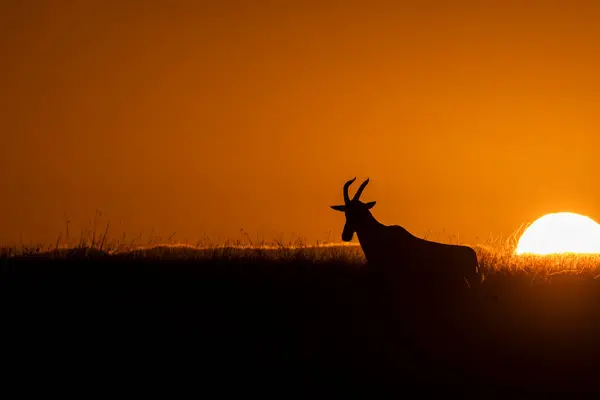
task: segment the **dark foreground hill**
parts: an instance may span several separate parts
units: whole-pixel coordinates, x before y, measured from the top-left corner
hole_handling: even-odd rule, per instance
[[[280,397],[294,395],[317,397],[333,392],[373,395],[374,391],[401,394],[459,393],[462,397],[524,396],[528,393],[600,393],[600,282],[590,277],[576,276],[557,277],[550,283],[532,283],[530,276],[496,274],[487,278],[479,291],[455,290],[423,277],[407,277],[390,293],[369,280],[364,266],[333,261],[261,258],[219,258],[184,260],[147,259],[96,254],[91,258],[71,257],[52,259],[47,257],[0,259],[1,347],[4,383],[18,384],[22,391],[60,386],[85,395],[103,390],[164,391],[171,394],[182,389],[198,394],[275,391]]]

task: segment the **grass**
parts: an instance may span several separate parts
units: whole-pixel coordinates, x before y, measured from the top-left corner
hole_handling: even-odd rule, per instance
[[[104,256],[117,259],[194,260],[214,261],[223,260],[247,260],[292,261],[316,263],[344,263],[354,268],[366,267],[366,261],[358,243],[318,242],[314,244],[306,244],[299,238],[292,239],[287,244],[277,240],[267,241],[258,239],[253,241],[249,234],[241,230],[245,240],[234,240],[218,245],[213,244],[209,238],[199,241],[194,245],[177,243],[172,233],[164,243],[162,236],[150,237],[144,245],[140,243],[141,236],[127,241],[124,234],[118,238],[108,238],[108,225],[101,236],[97,235],[94,230],[82,230],[80,237],[74,242],[59,236],[55,244],[34,244],[11,246],[0,246],[0,257],[8,258],[17,257],[43,257],[64,259],[74,256]],[[526,275],[533,281],[550,282],[555,275],[577,275],[596,279],[600,277],[600,255],[563,254],[546,256],[526,255],[516,255],[515,251],[519,237],[526,227],[522,226],[507,238],[489,236],[483,244],[472,246],[476,253],[485,279],[498,275]],[[424,237],[430,240],[443,241],[429,233]],[[447,242],[452,244],[455,238],[451,236]]]
[[[455,291],[407,276],[391,294],[369,280],[364,257],[358,246],[327,243],[308,245],[296,240],[286,243],[245,240],[218,246],[208,243],[187,244],[163,243],[158,238],[140,246],[139,241],[110,240],[105,233],[104,238],[93,235],[67,247],[67,243],[3,248],[0,260],[0,303],[2,310],[3,359],[16,370],[59,358],[70,365],[70,381],[103,379],[105,371],[120,371],[131,380],[134,372],[142,375],[141,384],[185,375],[196,393],[224,378],[219,390],[239,386],[243,380],[265,388],[279,382],[313,396],[328,385],[355,391],[362,386],[407,392],[408,388],[446,393],[454,388],[464,397],[492,396],[502,390],[512,395],[534,390],[573,392],[600,390],[595,362],[600,356],[600,257],[567,255],[545,257],[515,256],[516,237],[490,239],[475,249],[485,276],[481,291]],[[50,363],[43,373],[53,377],[54,368]]]

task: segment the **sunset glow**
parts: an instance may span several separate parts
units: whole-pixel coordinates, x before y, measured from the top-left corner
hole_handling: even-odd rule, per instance
[[[516,254],[535,254],[542,255],[566,253],[576,253],[585,254],[600,253],[600,225],[590,218],[586,216],[568,212],[554,213],[548,214],[538,219],[528,227],[521,237],[517,247]]]

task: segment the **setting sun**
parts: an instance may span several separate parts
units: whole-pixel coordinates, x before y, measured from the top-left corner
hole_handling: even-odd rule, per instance
[[[534,254],[543,255],[565,253],[578,253],[583,254],[600,253],[600,225],[590,218],[586,216],[568,212],[559,212],[545,215],[537,220],[527,228],[519,240],[516,252],[516,254]]]

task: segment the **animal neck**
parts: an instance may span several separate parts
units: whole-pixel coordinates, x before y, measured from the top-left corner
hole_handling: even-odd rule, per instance
[[[361,244],[368,242],[369,238],[373,237],[373,233],[385,226],[376,220],[374,216],[369,212],[363,219],[360,223],[356,228],[356,233]]]

